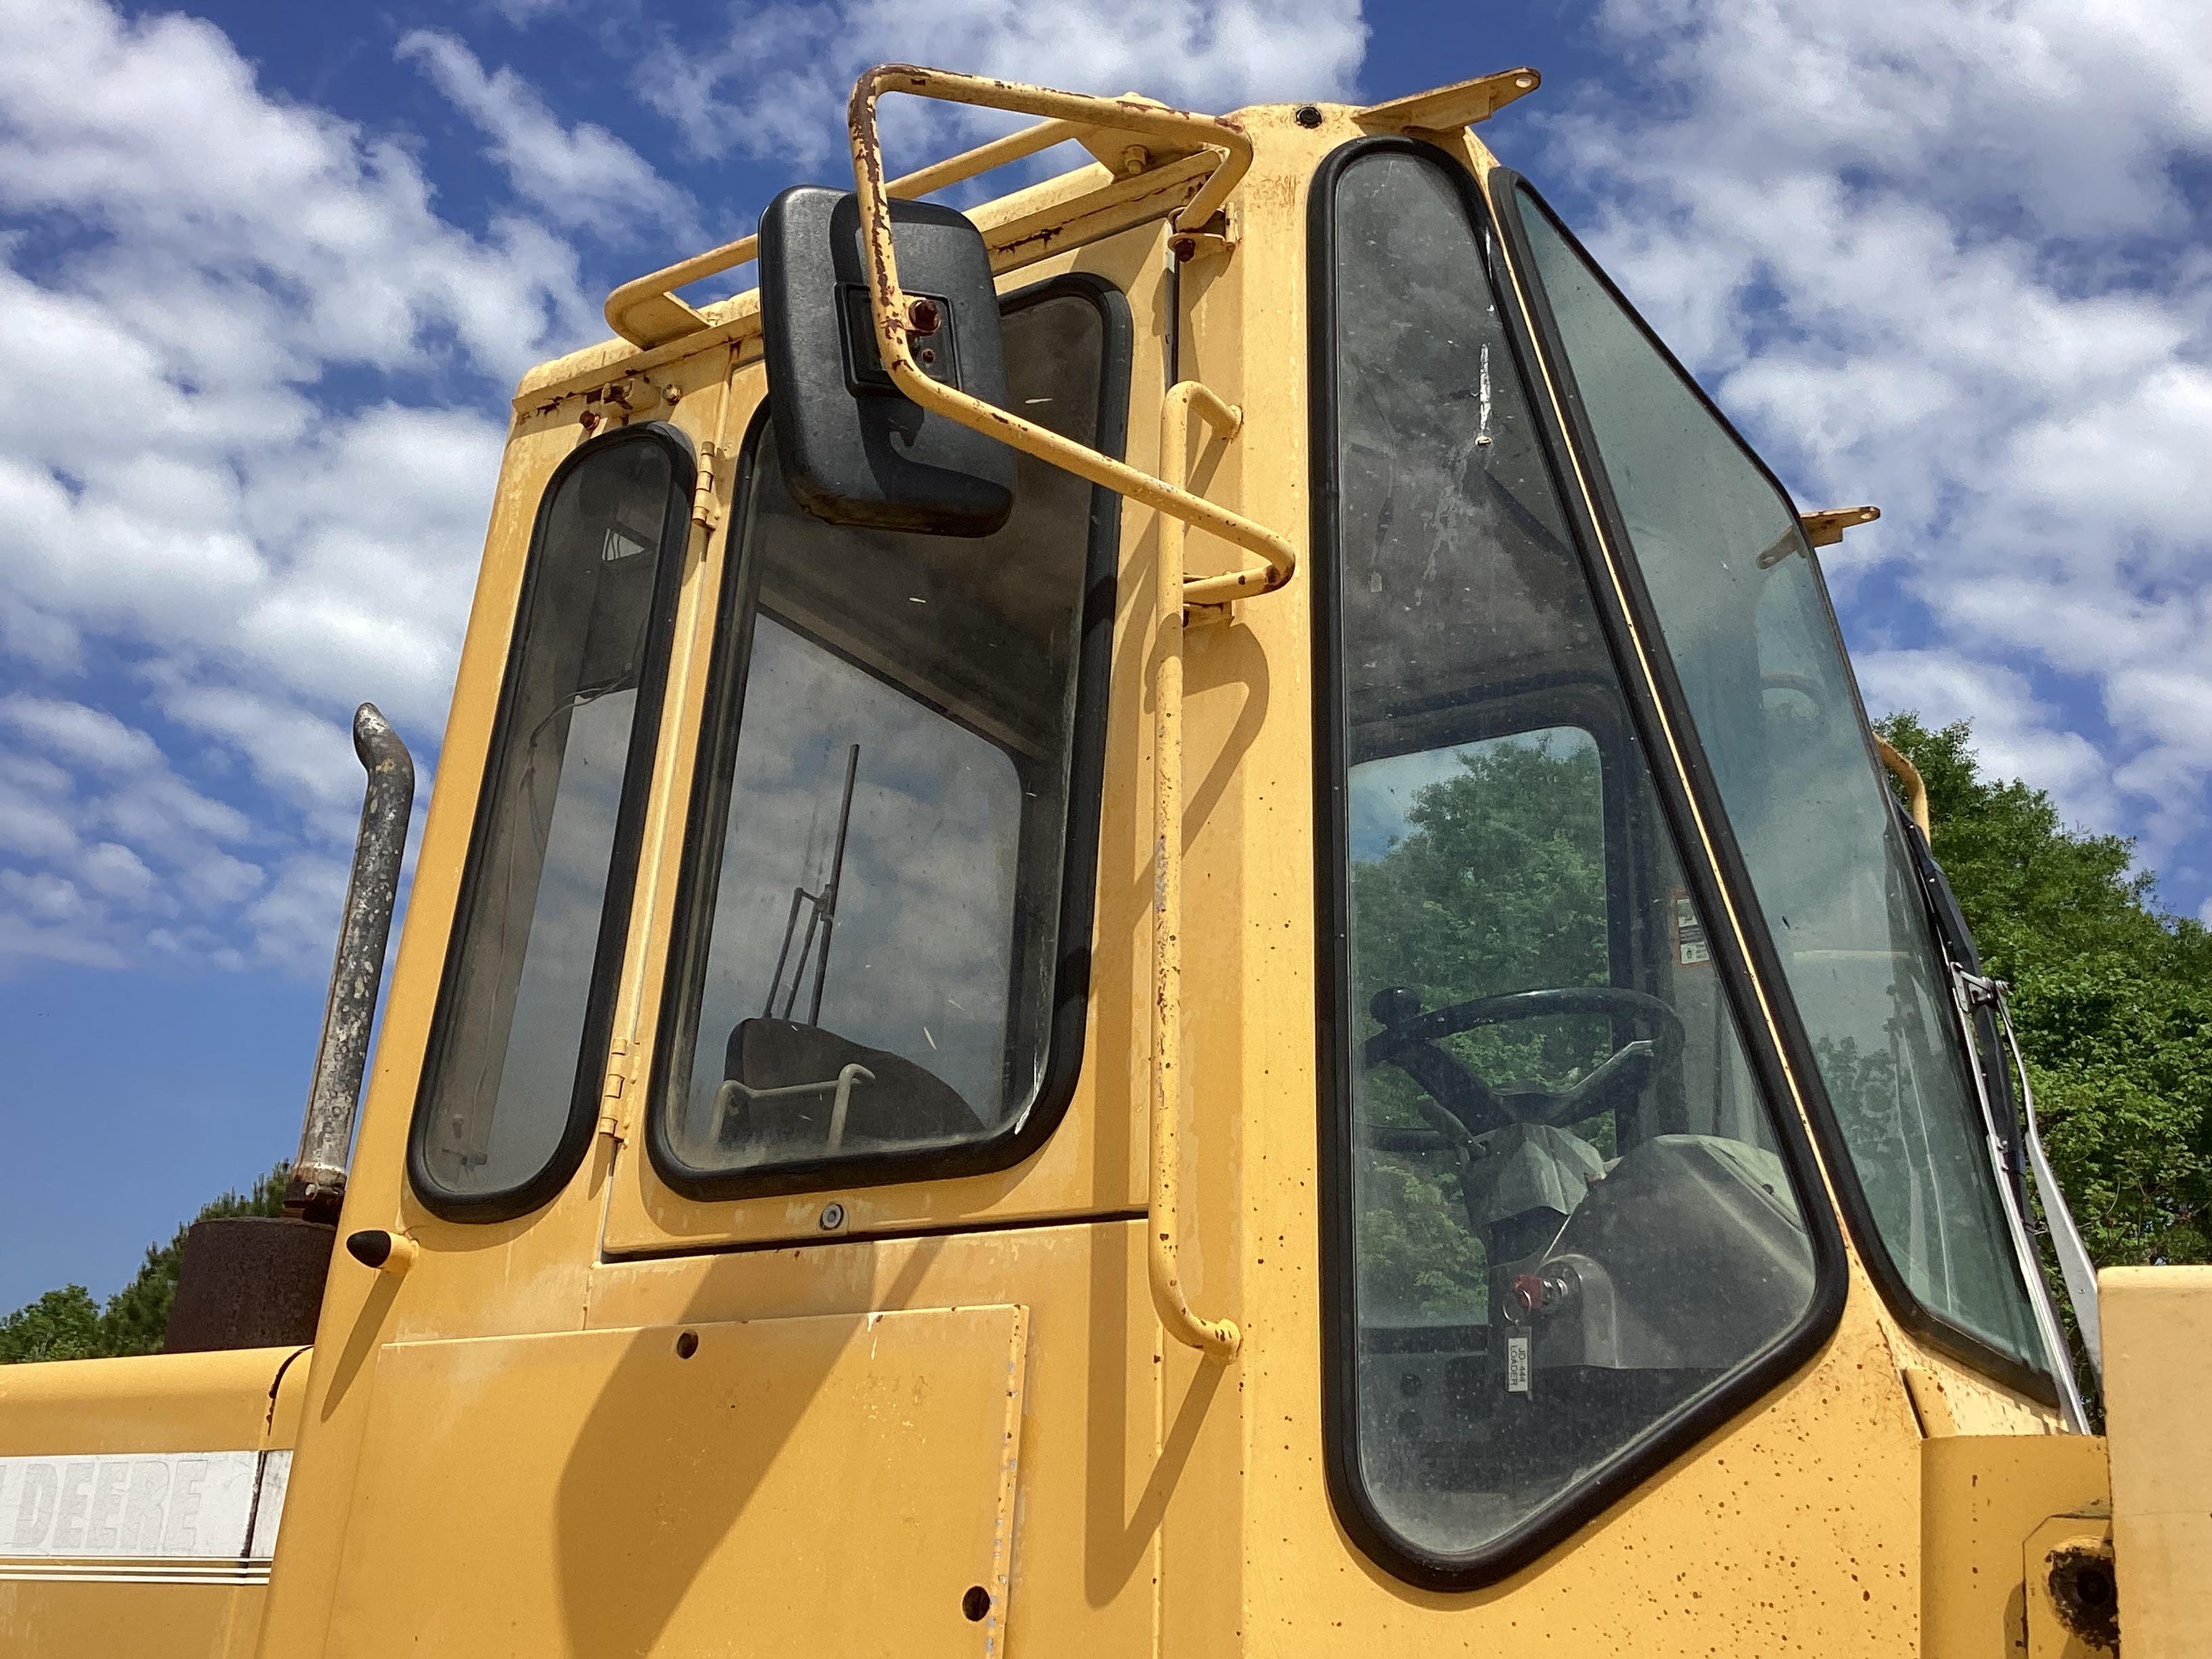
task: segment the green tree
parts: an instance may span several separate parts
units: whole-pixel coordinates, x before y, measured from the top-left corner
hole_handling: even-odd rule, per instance
[[[1931,730],[1909,712],[1880,722],[1885,736],[1915,763],[1929,788],[1935,848],[1976,936],[1988,972],[2013,983],[2012,1006],[2053,1166],[2093,1255],[2102,1265],[2212,1261],[2212,936],[2199,922],[2166,913],[2157,902],[2154,875],[2136,867],[2130,840],[2069,830],[2045,791],[1982,775],[1966,722]]]
[[[164,1244],[149,1245],[139,1273],[101,1308],[82,1285],[50,1291],[0,1322],[0,1364],[156,1353],[161,1350],[189,1223]],[[228,1191],[200,1209],[194,1220],[243,1216],[279,1216],[290,1165],[280,1163],[244,1193]]]
[[[28,1363],[90,1357],[97,1352],[100,1310],[84,1286],[73,1284],[46,1293],[0,1321],[0,1363]]]

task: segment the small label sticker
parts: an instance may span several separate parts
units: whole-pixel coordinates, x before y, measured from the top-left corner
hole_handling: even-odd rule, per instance
[[[1524,1395],[1530,1394],[1531,1371],[1531,1339],[1526,1333],[1515,1332],[1508,1334],[1506,1341],[1506,1387],[1509,1393]]]
[[[1674,923],[1679,964],[1685,967],[1708,963],[1711,959],[1706,934],[1686,893],[1678,890],[1673,896]]]

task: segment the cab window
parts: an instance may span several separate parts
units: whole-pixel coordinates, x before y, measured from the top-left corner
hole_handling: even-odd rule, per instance
[[[662,1039],[652,1150],[665,1178],[684,1191],[720,1193],[931,1173],[1012,1160],[1050,1126],[1080,1052],[1115,519],[1109,499],[1060,470],[1022,458],[1013,517],[992,536],[971,539],[836,526],[810,517],[791,496],[767,422],[757,428],[723,611]],[[1025,414],[1087,445],[1121,443],[1111,386],[1127,381],[1126,311],[1110,290],[1066,278],[1008,301],[1004,329],[1012,395]]]
[[[1821,577],[1786,496],[1530,191],[1517,188],[1519,219],[1602,470],[1793,1000],[1875,1235],[1867,1244],[1885,1255],[1917,1308],[1972,1345],[1966,1356],[2047,1395],[2045,1357],[2001,1197],[1991,1141],[1904,834],[1880,771]]]
[[[1714,951],[1588,586],[1491,278],[1498,252],[1463,173],[1388,140],[1359,147],[1322,174],[1315,258],[1326,331],[1316,334],[1328,434],[1315,495],[1333,506],[1316,556],[1323,755],[1341,790],[1321,823],[1336,1004],[1324,1035],[1325,1130],[1338,1218],[1329,1260],[1332,1471],[1341,1510],[1392,1559],[1446,1583],[1506,1571],[1726,1400],[1765,1383],[1773,1357],[1815,1322],[1816,1257],[1802,1162],[1786,1154],[1771,1097],[1747,1060],[1733,987]]]
[[[550,481],[533,539],[410,1144],[412,1184],[434,1209],[465,1219],[517,1214],[550,1196],[573,1168],[589,1134],[607,1050],[612,963],[622,949],[661,695],[676,581],[688,534],[694,463],[688,440],[660,424],[621,430],[580,447]]]

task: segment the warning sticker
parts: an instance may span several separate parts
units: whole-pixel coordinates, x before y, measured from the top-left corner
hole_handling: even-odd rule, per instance
[[[1674,940],[1678,963],[1682,966],[1706,964],[1711,959],[1707,935],[1686,892],[1678,889],[1672,896]]]

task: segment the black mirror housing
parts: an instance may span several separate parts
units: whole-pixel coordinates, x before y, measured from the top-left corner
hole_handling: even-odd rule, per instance
[[[855,196],[818,186],[792,186],[774,198],[759,222],[761,301],[770,409],[781,464],[795,500],[810,514],[831,523],[963,537],[985,536],[1004,526],[1012,509],[1017,457],[1006,444],[922,409],[902,394],[884,367],[875,343]],[[910,295],[935,301],[941,320],[935,332],[913,337],[914,353],[926,374],[999,408],[1007,395],[998,299],[982,233],[961,212],[932,204],[894,199],[890,210],[901,285]]]

